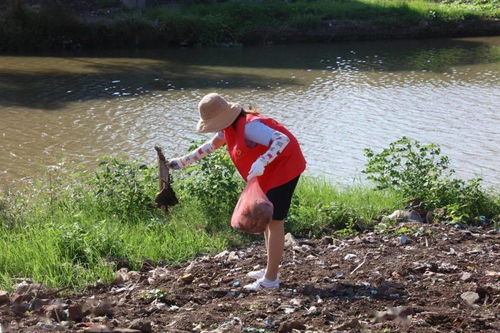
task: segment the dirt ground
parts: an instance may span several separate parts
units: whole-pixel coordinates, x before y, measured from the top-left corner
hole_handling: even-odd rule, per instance
[[[282,268],[280,289],[255,292],[245,292],[242,286],[252,281],[245,275],[248,271],[264,267],[265,255],[262,243],[256,243],[247,248],[198,257],[193,261],[180,265],[165,267],[153,267],[146,262],[140,272],[128,271],[125,267],[118,271],[114,284],[89,287],[83,294],[68,295],[63,292],[51,291],[30,282],[21,281],[13,293],[0,292],[0,332],[47,332],[62,331],[85,332],[441,332],[500,332],[500,233],[490,228],[457,229],[449,226],[414,222],[399,225],[383,232],[373,231],[355,237],[340,239],[328,237],[318,240],[294,239],[288,235]]]

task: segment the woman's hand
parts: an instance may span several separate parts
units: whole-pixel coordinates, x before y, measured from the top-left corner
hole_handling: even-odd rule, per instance
[[[251,180],[252,178],[260,176],[264,173],[265,165],[261,158],[258,158],[252,165],[250,169],[249,173],[247,177],[247,181]]]
[[[167,161],[166,164],[169,169],[180,170],[183,166],[183,162],[182,164],[181,158],[174,158]]]

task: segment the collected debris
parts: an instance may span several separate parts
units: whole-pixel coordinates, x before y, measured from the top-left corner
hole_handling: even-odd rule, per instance
[[[171,186],[172,180],[170,174],[169,169],[166,165],[167,161],[164,155],[160,146],[157,145],[154,147],[157,153],[158,162],[159,178],[159,191],[155,197],[155,201],[158,207],[162,209],[165,214],[167,214],[169,207],[177,204],[178,200]]]

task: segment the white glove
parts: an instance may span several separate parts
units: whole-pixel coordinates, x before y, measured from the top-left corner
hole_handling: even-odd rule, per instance
[[[263,161],[259,158],[252,164],[252,165],[249,172],[247,177],[247,181],[248,181],[255,177],[260,176],[264,173],[265,166]]]
[[[183,166],[183,164],[181,160],[181,158],[175,158],[168,160],[166,164],[168,168],[176,170],[180,170]]]

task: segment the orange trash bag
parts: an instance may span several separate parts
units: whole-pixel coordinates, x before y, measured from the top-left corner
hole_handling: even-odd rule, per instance
[[[274,208],[273,205],[262,190],[256,177],[248,182],[241,195],[232,215],[231,222],[232,227],[241,231],[252,234],[259,234],[263,233],[269,223],[271,222]]]

